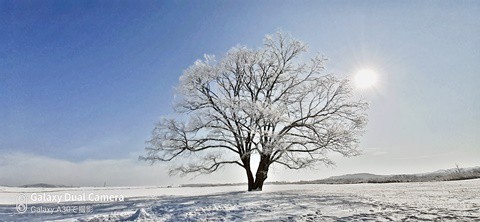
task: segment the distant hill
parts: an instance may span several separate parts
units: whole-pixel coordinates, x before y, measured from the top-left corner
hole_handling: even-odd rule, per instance
[[[27,188],[60,188],[67,187],[69,186],[61,185],[57,185],[41,183],[36,183],[38,184],[29,184],[20,186],[20,187]]]
[[[382,178],[383,177],[382,175],[378,175],[367,173],[358,173],[356,174],[348,174],[339,176],[335,176],[327,178],[327,179],[332,180],[340,180],[351,179],[366,180]]]
[[[380,175],[365,173],[348,174],[339,176],[333,176],[328,178],[306,181],[298,181],[294,182],[282,181],[269,181],[264,184],[345,184],[368,183],[386,183],[421,182],[446,181],[457,180],[475,179],[480,178],[480,167],[475,167],[471,168],[455,168],[443,170],[439,170],[429,173],[409,174],[387,175]],[[230,183],[226,184],[185,184],[179,186],[181,187],[201,187],[224,186],[246,185],[246,183]]]
[[[421,182],[444,181],[458,180],[473,179],[480,178],[480,167],[475,167],[471,168],[455,168],[444,170],[439,170],[431,173],[413,174],[385,175],[378,175],[366,173],[350,174],[339,176],[335,176],[324,179],[314,180],[310,181],[306,181],[294,182],[296,184],[343,184],[366,183],[385,183],[408,182]]]

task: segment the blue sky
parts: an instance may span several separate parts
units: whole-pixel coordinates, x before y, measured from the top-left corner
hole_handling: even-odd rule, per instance
[[[199,2],[167,1],[0,1],[0,156],[0,168],[15,170],[16,158],[24,154],[44,165],[45,169],[69,165],[87,165],[98,160],[108,167],[108,163],[102,161],[130,161],[128,166],[142,167],[135,159],[143,153],[144,141],[148,139],[153,125],[161,116],[170,115],[174,89],[183,70],[206,53],[221,56],[230,48],[239,44],[255,48],[261,46],[264,35],[282,30],[307,43],[311,53],[322,53],[330,59],[326,70],[349,77],[361,68],[370,67],[378,72],[379,82],[373,90],[359,91],[359,95],[370,101],[369,124],[361,145],[365,154],[359,158],[339,159],[337,168],[317,171],[302,171],[303,177],[279,172],[275,179],[300,179],[360,171],[379,173],[408,173],[454,167],[455,162],[466,167],[480,165],[480,90],[480,3],[475,1],[306,1],[299,3],[292,1],[205,1]],[[13,178],[15,174],[2,174],[0,183],[17,183],[30,182]],[[33,166],[27,164],[18,173],[34,175]],[[74,183],[87,185],[97,183],[86,179]],[[226,180],[221,171],[217,176],[220,182]],[[41,174],[46,182],[58,182]],[[145,182],[145,184],[158,184],[162,180]],[[110,172],[112,179],[121,175]],[[118,179],[118,185],[129,184]],[[97,164],[88,168],[93,172]],[[243,175],[235,179],[243,180]]]

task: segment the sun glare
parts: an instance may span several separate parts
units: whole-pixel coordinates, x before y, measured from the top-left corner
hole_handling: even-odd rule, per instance
[[[357,88],[364,89],[370,88],[374,86],[376,84],[377,80],[377,76],[375,72],[373,70],[369,69],[363,69],[359,71],[358,71],[355,76],[354,79],[355,84]]]

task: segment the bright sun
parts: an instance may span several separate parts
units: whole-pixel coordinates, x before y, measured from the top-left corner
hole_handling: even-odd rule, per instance
[[[372,87],[376,84],[377,80],[377,76],[375,72],[373,70],[369,69],[362,69],[356,73],[354,80],[356,87],[363,89],[371,88]]]

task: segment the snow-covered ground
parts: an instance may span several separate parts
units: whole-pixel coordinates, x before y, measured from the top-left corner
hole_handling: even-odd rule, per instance
[[[195,188],[124,187],[110,188],[20,188],[0,187],[0,221],[50,221],[54,220],[67,221],[126,221],[130,220],[145,221],[340,221],[363,220],[390,221],[406,220],[410,221],[429,220],[456,221],[480,221],[480,179],[475,180],[420,183],[325,185],[267,185],[262,192],[245,192],[245,186],[206,187]],[[82,202],[39,200],[39,195],[43,197],[62,196],[66,194],[70,195],[101,196],[111,195],[111,197],[123,195],[124,201],[98,202],[87,200]],[[22,194],[27,198],[27,211],[23,214],[16,212],[17,197]],[[53,213],[47,209],[55,209]]]

